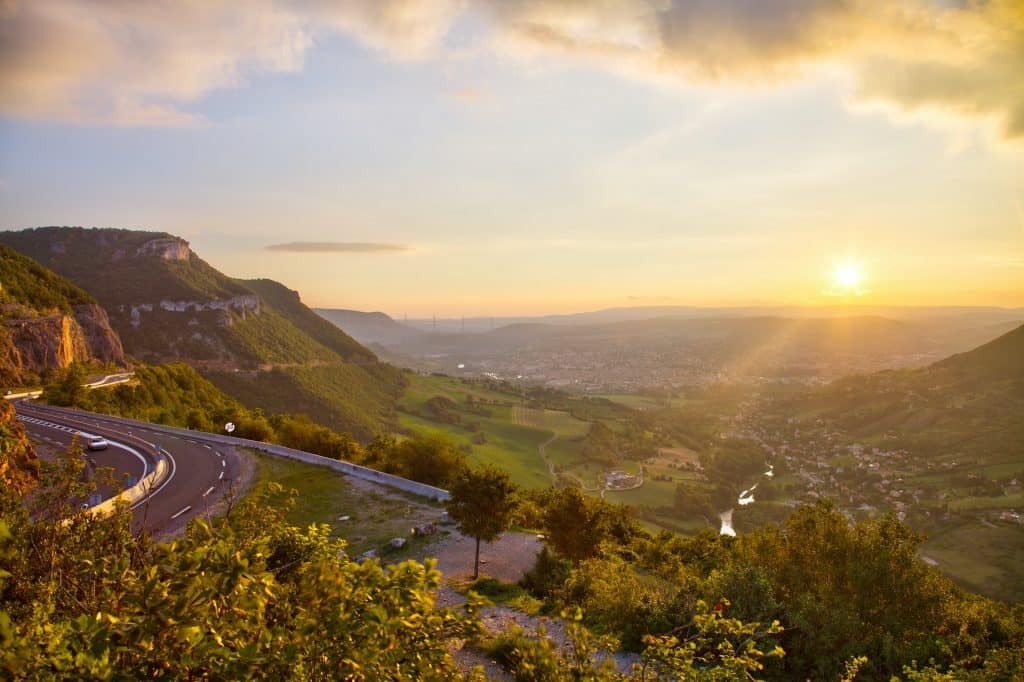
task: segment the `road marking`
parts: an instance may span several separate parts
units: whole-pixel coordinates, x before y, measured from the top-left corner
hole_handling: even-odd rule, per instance
[[[214,486],[210,486],[203,495],[204,498],[214,491],[215,487]]]
[[[203,443],[202,446],[207,449],[212,449],[210,445]]]
[[[192,506],[186,506],[186,507],[177,512],[170,517],[172,520],[177,518],[183,514],[191,510]]]
[[[225,460],[221,459],[220,463],[222,467],[222,468],[226,468]]]
[[[218,480],[222,480],[224,475],[224,472],[222,471],[219,476],[218,479]]]

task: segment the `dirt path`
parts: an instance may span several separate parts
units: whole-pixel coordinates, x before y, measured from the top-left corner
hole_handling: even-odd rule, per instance
[[[552,443],[558,438],[558,434],[554,433],[550,438],[537,446],[541,459],[547,467],[553,484],[555,484],[557,479],[557,475],[552,464],[547,456],[546,447]]]
[[[495,542],[481,544],[481,560],[480,575],[493,577],[506,582],[518,582],[533,566],[536,556],[543,546],[542,540],[532,533],[507,532]],[[445,583],[439,591],[437,602],[439,606],[457,606],[465,601],[465,597],[450,587],[449,582],[467,580],[472,576],[474,547],[473,539],[455,532],[426,548],[425,556],[436,556]],[[564,626],[560,620],[541,616],[532,616],[505,606],[495,606],[480,610],[479,616],[487,632],[493,635],[506,631],[513,625],[520,627],[530,636],[536,636],[541,628],[558,647],[565,647],[567,641]],[[452,652],[461,667],[467,671],[477,665],[482,665],[488,678],[494,680],[512,680],[508,673],[478,650],[456,647]],[[628,672],[634,662],[639,660],[637,656],[618,652],[613,655],[620,670]]]

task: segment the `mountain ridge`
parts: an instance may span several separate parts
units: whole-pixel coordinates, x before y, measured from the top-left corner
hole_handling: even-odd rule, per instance
[[[0,233],[0,242],[34,257],[81,288],[105,307],[129,354],[150,363],[184,362],[205,373],[216,384],[248,407],[293,413],[295,405],[307,407],[318,388],[326,386],[330,408],[322,411],[330,428],[356,433],[365,440],[393,426],[393,404],[402,383],[399,371],[380,367],[376,355],[304,305],[297,292],[269,279],[235,280],[212,267],[193,252],[187,241],[168,233],[102,228],[50,227]]]

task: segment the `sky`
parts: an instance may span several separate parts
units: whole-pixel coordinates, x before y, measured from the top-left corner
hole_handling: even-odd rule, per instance
[[[276,278],[314,306],[383,311],[398,317],[544,314],[636,305],[1024,305],[1024,0],[965,1],[899,0],[270,0],[226,1],[0,0],[0,230],[45,225],[108,226],[166,231],[186,238],[200,256],[230,276]]]

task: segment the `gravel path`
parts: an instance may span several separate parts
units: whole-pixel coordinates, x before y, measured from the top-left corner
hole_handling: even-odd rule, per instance
[[[544,542],[534,534],[509,532],[493,543],[481,543],[480,577],[489,576],[507,582],[518,582],[532,566]],[[447,583],[471,579],[475,540],[453,531],[451,535],[427,547],[424,556],[436,556],[445,583],[438,592],[437,606],[456,606],[465,602],[465,597],[450,587]],[[518,626],[529,635],[536,635],[542,626],[547,636],[560,647],[566,647],[566,633],[561,620],[540,616],[532,616],[505,606],[496,606],[480,610],[479,616],[486,630],[493,635],[505,631],[512,625]],[[452,652],[460,667],[467,671],[476,665],[482,665],[489,680],[509,680],[513,679],[501,667],[477,650],[464,648],[454,648]],[[618,669],[629,673],[633,663],[640,660],[636,655],[617,652],[614,656]]]

